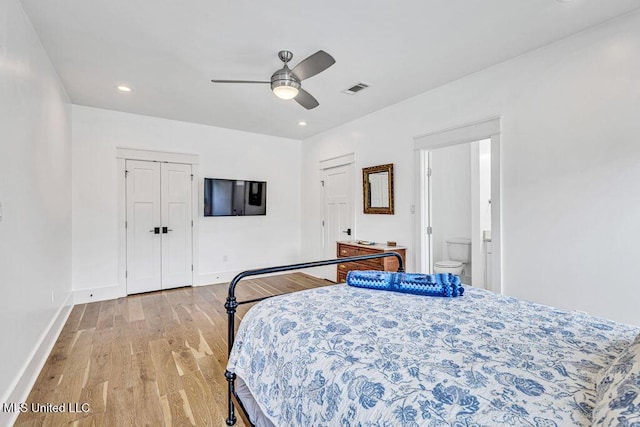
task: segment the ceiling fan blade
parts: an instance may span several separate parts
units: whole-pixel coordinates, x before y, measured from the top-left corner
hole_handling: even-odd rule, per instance
[[[293,74],[302,80],[312,77],[328,68],[336,62],[332,56],[322,50],[318,51],[300,62],[296,67],[292,69]]]
[[[213,79],[215,80],[211,80],[211,82],[218,83],[265,83],[269,84],[272,82],[268,81],[264,81],[244,80],[217,80]]]
[[[319,102],[308,92],[301,88],[300,88],[298,93],[294,99],[303,107],[309,110],[314,108],[318,106]]]

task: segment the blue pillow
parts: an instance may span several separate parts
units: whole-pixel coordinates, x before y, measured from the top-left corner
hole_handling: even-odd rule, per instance
[[[385,290],[420,295],[446,297],[452,297],[463,296],[464,290],[458,276],[449,273],[427,274],[386,272],[369,270],[363,271],[352,271],[348,272],[346,281],[349,286],[372,289]]]

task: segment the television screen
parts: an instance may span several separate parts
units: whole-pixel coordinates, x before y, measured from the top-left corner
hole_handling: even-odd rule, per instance
[[[237,216],[260,215],[266,215],[266,182],[205,178],[204,187],[204,216]]]

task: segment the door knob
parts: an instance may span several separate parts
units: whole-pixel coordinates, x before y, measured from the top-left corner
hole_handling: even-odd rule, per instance
[[[160,234],[160,227],[156,227],[150,230],[149,231],[149,232],[153,232],[155,234]]]
[[[173,231],[173,229],[168,229],[168,227],[162,227],[162,233],[165,234],[169,232],[169,231]]]
[[[348,230],[342,231],[342,233],[346,233],[349,237],[351,234],[351,228],[346,229]]]

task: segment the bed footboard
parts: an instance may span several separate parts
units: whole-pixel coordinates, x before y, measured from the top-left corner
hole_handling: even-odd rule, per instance
[[[238,284],[243,278],[252,276],[297,270],[348,262],[388,257],[395,256],[398,260],[398,272],[404,272],[404,262],[402,256],[395,252],[386,252],[375,254],[318,261],[258,269],[244,271],[235,276],[229,285],[228,296],[224,306],[226,310],[228,318],[228,356],[231,352],[235,336],[235,315],[237,307],[241,304],[245,304],[257,302],[271,297],[271,296],[243,301],[237,301],[235,295],[235,289]],[[226,370],[225,377],[228,383],[228,417],[225,423],[230,426],[236,424],[236,417],[234,413],[234,398],[238,403],[239,407],[244,414],[247,422],[249,422],[249,418],[243,405],[235,390],[235,384],[236,374]]]

